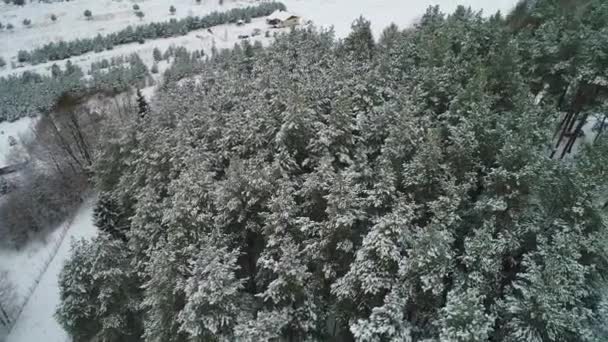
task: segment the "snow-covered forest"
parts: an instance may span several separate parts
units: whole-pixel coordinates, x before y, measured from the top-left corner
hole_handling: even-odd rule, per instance
[[[432,6],[413,28],[388,27],[374,39],[368,20],[358,19],[346,39],[336,40],[331,30],[306,27],[280,36],[268,47],[244,43],[227,52],[214,54],[188,78],[166,84],[149,105],[139,105],[139,113],[111,128],[93,168],[95,186],[100,193],[94,216],[102,234],[92,242],[78,243],[60,278],[62,303],[56,317],[75,340],[140,341],[602,341],[606,339],[606,174],[608,143],[602,134],[575,150],[570,147],[589,117],[605,112],[608,3],[598,0],[572,1],[537,1],[524,2],[510,14],[485,17],[463,6],[446,15]]]
[[[0,267],[0,326],[13,328],[8,342],[32,340],[65,341],[395,341],[598,342],[608,340],[608,187],[608,139],[605,134],[608,92],[608,4],[603,0],[524,0],[508,12],[489,13],[463,6],[448,9],[433,5],[406,26],[371,23],[364,14],[347,30],[322,26],[339,12],[320,13],[318,23],[300,12],[274,12],[307,6],[298,1],[237,3],[190,4],[215,10],[148,23],[116,26],[96,37],[73,34],[71,40],[19,45],[19,50],[0,53],[9,59],[0,82],[0,122],[33,116],[30,138],[18,141],[19,173],[0,182],[0,257],[30,250],[35,239],[49,239],[57,256],[35,280],[53,293],[34,291],[28,303],[41,302],[40,308],[19,303],[23,290],[14,287]],[[126,5],[130,15],[158,5],[175,16],[175,7],[152,1]],[[78,15],[86,22],[104,18],[99,6]],[[198,45],[179,45],[194,36]],[[39,318],[52,312],[55,322]],[[62,242],[65,236],[85,239]],[[3,245],[16,250],[2,253]]]

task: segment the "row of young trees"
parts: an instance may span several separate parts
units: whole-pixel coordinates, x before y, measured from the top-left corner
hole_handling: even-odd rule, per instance
[[[25,72],[20,75],[0,78],[0,121],[13,121],[26,116],[35,116],[47,113],[52,110],[61,96],[67,93],[95,93],[116,94],[124,91],[132,87],[143,87],[150,82],[150,75],[147,67],[137,54],[133,54],[123,63],[116,63],[102,70],[98,69],[93,70],[89,77],[85,77],[80,67],[67,61],[64,71],[56,64],[51,67],[51,76],[46,76],[31,72]]]
[[[69,42],[62,41],[58,42],[52,42],[31,51],[19,52],[26,57],[20,58],[20,62],[27,62],[35,64],[64,59],[93,51],[99,52],[108,49],[113,49],[114,46],[138,42],[142,43],[147,39],[165,38],[186,34],[191,31],[208,28],[219,25],[230,23],[236,23],[238,20],[266,16],[279,9],[284,11],[286,7],[281,3],[275,2],[265,2],[258,5],[232,9],[224,12],[214,12],[202,17],[195,16],[178,20],[173,18],[169,22],[144,24],[134,27],[130,26],[118,32],[103,36],[99,35],[94,38],[77,39]]]
[[[392,24],[375,42],[368,22],[360,18],[347,38],[336,42],[332,32],[306,28],[282,35],[268,49],[244,43],[230,52],[216,53],[197,70],[196,77],[168,84],[150,108],[103,133],[108,139],[93,166],[96,188],[101,192],[94,216],[102,232],[96,240],[78,242],[60,277],[61,304],[56,317],[75,340],[136,341],[590,341],[606,341],[608,249],[605,178],[608,162],[608,139],[602,136],[569,160],[551,158],[552,137],[563,110],[577,104],[581,111],[601,111],[607,83],[589,91],[583,84],[566,86],[588,100],[582,101],[562,94],[569,79],[601,76],[607,64],[597,60],[608,55],[608,7],[603,0],[586,0],[569,9],[570,1],[537,0],[526,3],[525,12],[487,18],[461,7],[448,16],[431,7],[416,26],[402,31]],[[567,47],[575,48],[573,54],[559,52]]]
[[[26,1],[27,0],[2,0],[7,4],[11,4],[21,6],[25,5]]]

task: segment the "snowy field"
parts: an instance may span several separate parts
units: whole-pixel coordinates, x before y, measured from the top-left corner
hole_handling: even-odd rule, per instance
[[[144,44],[135,43],[116,46],[113,50],[107,50],[98,53],[92,52],[60,61],[55,61],[34,65],[27,65],[21,68],[0,70],[0,76],[20,73],[26,71],[32,71],[41,74],[50,75],[52,65],[57,64],[63,67],[68,60],[75,64],[79,65],[85,73],[89,70],[92,63],[99,62],[104,59],[110,59],[114,57],[125,56],[135,53],[139,55],[144,63],[150,68],[154,63],[152,52],[155,48],[159,48],[163,52],[171,46],[186,46],[190,51],[199,50],[203,50],[206,54],[210,53],[213,46],[215,45],[217,49],[232,48],[234,44],[240,41],[238,35],[250,35],[256,28],[262,30],[262,34],[249,39],[252,43],[257,40],[265,44],[269,42],[271,38],[265,38],[264,31],[279,32],[282,30],[270,29],[263,18],[259,19],[253,19],[251,23],[241,26],[237,26],[233,24],[222,25],[211,28],[213,34],[206,30],[199,30],[193,31],[183,36],[151,40],[147,40]],[[168,66],[166,61],[161,61],[158,65],[161,74]]]
[[[52,257],[53,247],[59,242],[63,226],[57,229],[52,233],[48,235],[44,241],[37,240],[32,242],[22,250],[0,250],[0,271],[6,271],[11,282],[18,285],[15,287],[18,303],[22,302],[27,294],[29,289],[34,285],[36,277],[43,271],[44,261],[48,260]]]
[[[173,18],[179,19],[189,16],[201,16],[216,10],[223,11],[236,7],[241,7],[249,5],[249,1],[241,0],[224,0],[224,6],[219,6],[218,0],[202,0],[200,5],[193,0],[142,0],[138,1],[124,0],[78,0],[66,2],[42,3],[37,1],[29,3],[25,6],[12,6],[0,1],[0,22],[5,24],[11,23],[15,29],[0,31],[0,55],[4,57],[7,62],[13,60],[19,50],[30,50],[53,41],[67,41],[79,38],[88,38],[119,31],[130,25],[134,26],[154,22],[163,22]],[[140,21],[133,9],[135,3],[145,15]],[[93,19],[87,20],[84,16],[84,10],[91,10]],[[25,18],[31,20],[31,24],[28,28],[22,23]],[[170,15],[169,8],[172,4],[176,9],[175,15]],[[52,13],[58,18],[55,22],[51,20]]]
[[[82,206],[67,229],[65,237],[60,244],[55,257],[50,264],[23,310],[9,336],[6,342],[33,342],[37,341],[52,342],[65,342],[70,340],[55,319],[53,315],[59,302],[58,276],[65,262],[70,254],[71,239],[90,238],[96,235],[96,230],[92,221],[92,200]],[[40,261],[44,261],[53,245],[53,241],[49,241],[46,246],[27,248],[34,253],[25,258],[16,254],[14,259],[5,260],[6,255],[1,255],[4,264],[11,261],[16,264],[23,262],[20,269],[12,270],[16,280],[26,282],[31,280],[18,274],[36,272],[40,266]],[[58,229],[50,239],[57,239],[63,229]]]

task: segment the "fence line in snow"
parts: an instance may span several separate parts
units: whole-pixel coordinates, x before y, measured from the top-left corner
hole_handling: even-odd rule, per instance
[[[16,314],[11,321],[8,327],[8,336],[19,319],[19,318],[34,292],[37,288],[42,278],[48,269],[49,266],[56,256],[72,224],[76,215],[74,212],[69,219],[61,229],[59,237],[56,241],[51,250],[48,257],[44,262],[42,267],[38,275],[34,279],[33,283],[28,289],[21,304],[18,306]]]

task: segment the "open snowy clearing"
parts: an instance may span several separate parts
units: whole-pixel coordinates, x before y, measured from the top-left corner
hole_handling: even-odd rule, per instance
[[[9,159],[13,153],[20,149],[22,141],[29,139],[31,136],[31,129],[37,120],[34,118],[25,117],[13,122],[4,122],[0,123],[0,168],[11,164],[13,162]],[[11,146],[10,140],[13,140],[9,137],[15,138],[16,145]],[[0,266],[2,261],[0,259]]]
[[[5,58],[8,64],[5,68],[10,69],[10,61],[14,59],[19,50],[30,50],[53,41],[68,41],[80,38],[88,38],[119,31],[130,25],[134,26],[154,22],[165,22],[173,18],[178,19],[190,16],[202,16],[214,11],[225,11],[232,8],[250,5],[250,1],[242,0],[226,0],[221,7],[217,0],[202,0],[200,5],[193,0],[143,0],[139,1],[125,0],[80,0],[76,1],[47,3],[31,2],[24,6],[16,6],[0,3],[0,22],[6,25],[10,23],[15,27],[11,30],[0,30],[0,56]],[[133,4],[137,4],[145,16],[140,20],[135,14]],[[88,21],[84,16],[84,10],[91,10],[92,18]],[[28,28],[22,23],[25,18],[31,20],[31,24]],[[172,4],[176,9],[175,15],[170,14],[169,9]],[[51,13],[57,17],[56,21],[51,21]]]
[[[71,240],[76,239],[94,237],[97,233],[92,221],[92,200],[83,205],[74,218],[59,248],[55,257],[50,264],[23,310],[7,339],[8,342],[31,342],[35,341],[56,342],[66,342],[70,339],[54,318],[54,313],[59,303],[58,276],[65,262],[70,254]],[[58,229],[54,235],[58,234],[63,229]],[[26,264],[20,267],[27,267]]]

